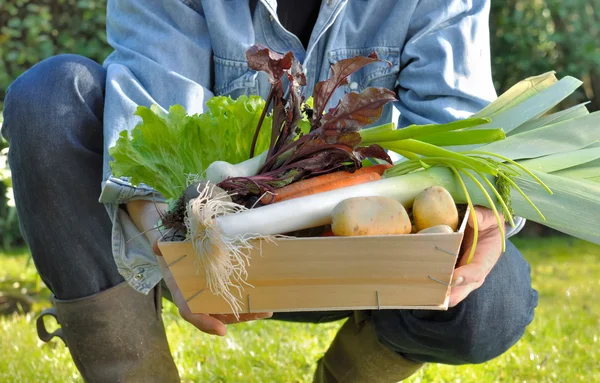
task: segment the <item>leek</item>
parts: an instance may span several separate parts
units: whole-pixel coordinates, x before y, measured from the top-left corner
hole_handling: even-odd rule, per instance
[[[386,124],[380,127],[365,129],[360,132],[363,146],[373,143],[379,143],[385,141],[393,141],[411,139],[432,134],[437,134],[445,132],[450,132],[484,125],[490,122],[490,118],[470,118],[445,124],[412,125],[402,129],[394,130],[389,130],[390,124]]]
[[[543,126],[568,120],[569,119],[589,114],[589,110],[584,106],[590,102],[585,102],[587,103],[582,103],[565,110],[558,112],[529,121],[512,130],[508,135],[512,135],[539,128]]]
[[[503,140],[506,136],[502,129],[484,129],[486,130],[461,131],[445,132],[427,135],[419,137],[419,140],[434,145],[444,146],[455,145],[478,144],[485,144],[496,141]]]
[[[544,90],[555,84],[559,81],[555,76],[555,72],[551,71],[540,75],[530,77],[523,80],[514,85],[501,95],[496,100],[485,107],[472,117],[482,117],[480,116],[494,117],[500,113],[513,107],[538,94]]]
[[[345,199],[364,196],[384,196],[394,198],[408,209],[422,190],[432,186],[442,186],[450,192],[457,204],[488,207],[494,211],[503,240],[505,233],[499,210],[510,224],[514,225],[513,216],[519,216],[600,245],[600,202],[600,113],[588,113],[583,104],[566,111],[544,115],[582,84],[570,76],[557,81],[552,72],[522,81],[471,118],[446,124],[413,126],[398,130],[390,123],[360,131],[363,145],[376,144],[405,158],[386,171],[381,180],[293,199],[251,209],[240,209],[232,214],[222,214],[218,203],[192,202],[190,219],[205,218],[194,239],[205,249],[216,249],[237,259],[236,278],[244,274],[242,251],[248,248],[250,239],[270,239],[279,234],[330,224],[332,208]],[[472,259],[477,243],[475,236],[467,261]],[[220,287],[231,286],[226,276],[218,282]],[[234,282],[244,281],[242,276]]]

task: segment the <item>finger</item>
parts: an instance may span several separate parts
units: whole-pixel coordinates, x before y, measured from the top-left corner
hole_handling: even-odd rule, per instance
[[[474,284],[470,284],[465,286],[460,286],[452,288],[449,300],[449,307],[454,307],[460,303],[473,291],[477,288]]]
[[[247,314],[240,314],[238,319],[232,314],[212,314],[211,316],[217,319],[226,324],[230,324],[239,323],[257,320],[264,319],[272,317],[273,313],[251,313]]]
[[[226,335],[226,327],[224,323],[218,319],[206,314],[198,314],[192,313],[188,306],[179,289],[178,289],[173,293],[172,291],[173,301],[179,309],[179,312],[182,318],[194,326],[201,331],[209,334],[222,336]]]
[[[497,221],[493,210],[483,207],[479,206],[475,206],[474,210],[477,221],[478,229],[479,231],[483,231],[497,226]],[[473,220],[473,216],[469,213],[468,224],[471,228],[474,228]],[[498,213],[502,216],[500,212]]]
[[[450,296],[449,306],[453,307],[463,300],[473,291],[479,288],[484,283],[485,278],[489,271],[486,271],[486,267],[484,265],[471,263],[471,264],[457,268],[454,273]]]
[[[484,271],[489,272],[494,265],[495,265],[502,253],[502,239],[500,233],[494,232],[483,232],[479,237],[476,245],[474,254],[469,265],[473,264],[481,267]],[[458,263],[457,271],[461,266],[462,267],[467,265],[468,257],[473,246],[473,238],[467,238],[461,252],[461,257]]]
[[[453,277],[452,281],[453,286],[462,286],[472,284],[476,284],[481,285],[485,279],[489,271],[485,265],[477,263],[470,263],[470,264],[458,267],[455,271]]]
[[[502,235],[495,225],[485,230],[480,230],[474,254],[471,263],[476,263],[485,264],[490,270],[497,261],[502,252]],[[463,242],[461,245],[461,256],[458,263],[458,266],[465,266],[468,260],[468,254],[470,254],[474,243],[473,231],[472,227],[468,230],[466,230],[463,238]]]
[[[155,255],[163,257],[162,256],[162,254],[159,247],[158,248],[158,243],[162,237],[162,233],[157,229],[150,229],[152,230],[148,230],[145,234],[149,242],[152,246],[152,249]]]
[[[180,309],[180,314],[184,320],[185,320],[201,331],[213,335],[223,336],[227,333],[226,325],[218,319],[206,314],[193,314],[188,310],[184,309]]]
[[[181,291],[177,286],[171,273],[167,267],[165,260],[162,257],[158,257],[157,260],[165,281],[171,293],[173,299],[173,303],[178,307],[180,316],[201,331],[210,334],[224,336],[226,333],[226,328],[225,324],[217,319],[205,314],[196,314],[192,313]]]
[[[158,245],[160,238],[157,239],[151,242],[152,243],[152,247],[154,254],[160,257],[162,257],[163,256],[161,251]]]

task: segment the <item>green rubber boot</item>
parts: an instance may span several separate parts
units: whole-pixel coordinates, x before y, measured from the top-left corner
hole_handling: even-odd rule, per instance
[[[421,368],[423,364],[410,361],[386,347],[378,339],[373,324],[369,317],[361,312],[355,312],[354,316],[350,317],[341,328],[323,358],[319,360],[313,381],[315,383],[394,383],[399,382],[411,376]]]
[[[89,297],[74,300],[64,301],[53,299],[53,308],[45,310],[37,320],[38,337],[46,342],[57,336],[65,342],[76,366],[86,382],[161,383],[180,382],[178,371],[171,355],[161,316],[162,311],[160,285],[147,295],[139,293],[124,282],[116,286]],[[51,334],[45,329],[44,316],[54,316],[61,327]]]

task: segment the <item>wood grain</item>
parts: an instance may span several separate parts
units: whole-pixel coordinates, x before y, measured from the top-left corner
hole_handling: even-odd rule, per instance
[[[447,310],[449,287],[465,227],[464,221],[459,231],[451,234],[419,234],[361,237],[337,237],[278,239],[274,243],[263,241],[261,253],[259,243],[252,252],[247,281],[253,287],[245,286],[241,298],[245,312],[320,311],[324,310],[391,309],[403,308]],[[159,246],[179,287],[189,302],[190,309],[196,313],[232,313],[229,305],[220,297],[215,295],[208,290],[203,272],[194,265],[195,256],[190,242],[160,242]],[[436,282],[433,278],[446,284]]]

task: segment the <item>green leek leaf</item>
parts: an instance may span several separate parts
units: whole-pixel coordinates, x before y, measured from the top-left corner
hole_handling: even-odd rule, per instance
[[[439,146],[460,145],[485,144],[504,139],[506,137],[504,131],[501,129],[483,129],[481,130],[465,130],[439,133],[427,135],[419,137],[419,141],[425,142],[430,144]]]
[[[592,161],[576,166],[554,172],[553,174],[558,176],[571,178],[576,179],[588,179],[598,177],[600,177],[600,158]]]
[[[540,172],[549,173],[557,172],[562,170],[576,167],[579,165],[585,164],[600,158],[600,143],[595,143],[584,149],[574,151],[559,153],[533,159],[519,161],[520,164],[531,170]]]
[[[539,128],[534,130],[512,135],[503,140],[491,143],[477,148],[478,151],[484,151],[499,154],[512,159],[518,159],[535,158],[552,154],[572,151],[584,148],[600,139],[600,112],[595,112],[587,115],[571,119]]]
[[[558,81],[553,71],[527,78],[518,82],[501,95],[494,101],[477,113],[472,116],[475,117],[493,117],[502,112],[514,107],[520,103],[538,94],[549,87],[553,85]]]
[[[585,105],[589,103],[587,102],[585,103],[579,104],[567,109],[529,121],[512,130],[508,135],[512,135],[539,128],[543,126],[560,122],[565,121],[569,119],[578,117],[589,114],[589,112]]]

